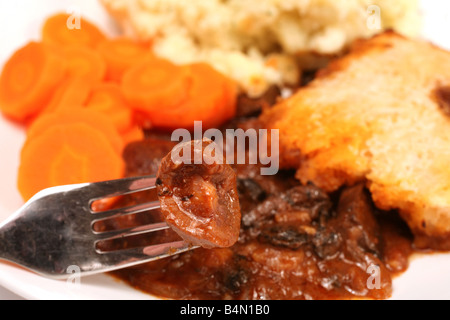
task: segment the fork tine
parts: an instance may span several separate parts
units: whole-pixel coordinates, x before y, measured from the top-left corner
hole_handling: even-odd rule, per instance
[[[172,242],[132,248],[115,250],[115,251],[96,251],[96,260],[98,262],[94,264],[90,263],[82,266],[83,274],[86,275],[98,273],[101,268],[101,272],[108,272],[123,268],[124,266],[129,267],[163,258],[198,248],[198,246],[194,246],[182,240]],[[52,277],[62,279],[66,278],[71,274],[63,273]]]
[[[111,218],[121,216],[134,214],[158,209],[160,208],[160,201],[154,201],[152,202],[144,203],[122,208],[113,209],[105,211],[96,212],[90,211],[93,215],[93,223],[105,220]]]
[[[113,271],[121,268],[125,265],[128,267],[156,260],[197,248],[197,246],[194,246],[182,240],[178,241],[135,248],[124,249],[113,251],[98,253],[98,260],[103,264],[102,271],[103,272]],[[97,273],[95,265],[89,265],[86,269],[85,274]]]
[[[183,240],[171,242],[166,243],[155,244],[143,247],[132,248],[116,250],[117,251],[98,252],[98,253],[111,259],[125,259],[136,258],[138,263],[149,261],[175,254],[183,252],[197,247]]]
[[[156,223],[153,223],[139,226],[116,230],[107,231],[103,232],[94,232],[96,240],[96,243],[100,241],[110,240],[132,236],[142,234],[154,232],[166,229],[170,228],[169,227],[166,222],[160,222]]]
[[[138,177],[131,177],[120,179],[107,181],[97,182],[89,184],[89,188],[88,193],[90,201],[90,205],[95,201],[105,198],[119,196],[141,191],[150,190],[156,188],[156,176],[140,176]]]

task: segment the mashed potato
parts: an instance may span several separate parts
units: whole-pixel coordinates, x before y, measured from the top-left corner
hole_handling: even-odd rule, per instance
[[[311,54],[328,55],[339,53],[353,40],[360,37],[367,37],[386,29],[393,29],[407,36],[415,35],[419,28],[419,16],[417,0],[347,0],[343,1],[325,0],[137,0],[100,0],[109,12],[115,17],[126,34],[141,39],[153,39],[155,54],[180,64],[201,61],[208,62],[220,71],[235,79],[247,93],[253,96],[259,95],[271,85],[292,84],[297,83],[301,75],[298,63],[300,58]]]

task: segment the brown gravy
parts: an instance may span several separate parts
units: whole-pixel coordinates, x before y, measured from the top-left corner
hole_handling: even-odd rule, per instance
[[[161,298],[178,299],[262,299],[281,300],[304,299],[350,299],[354,298],[385,299],[392,295],[392,278],[407,269],[409,256],[413,253],[412,236],[407,227],[395,212],[381,212],[375,208],[363,184],[347,187],[334,194],[329,195],[313,185],[300,185],[292,172],[281,171],[276,176],[260,176],[258,165],[235,165],[237,188],[241,211],[241,227],[238,241],[232,247],[207,249],[201,248],[146,264],[114,272],[111,274],[137,289]],[[146,140],[129,144],[124,153],[128,176],[156,174],[160,161],[174,146],[174,142],[150,131]],[[109,244],[116,248],[137,246],[179,237],[174,231],[167,230],[149,237],[138,236],[125,242]],[[122,218],[102,228],[112,228],[137,225],[161,220],[161,215],[142,214]],[[249,105],[244,105],[239,115],[244,118],[236,119],[231,125],[235,127],[251,127],[255,125],[258,101],[251,101]],[[156,195],[150,192],[123,198],[118,205],[122,206],[156,199]],[[266,102],[261,102],[259,108],[268,107]]]
[[[240,236],[238,242],[229,248],[198,249],[169,258],[114,272],[113,275],[140,290],[162,298],[183,299],[334,299],[362,298],[385,299],[392,295],[392,278],[396,274],[407,269],[409,256],[413,251],[411,233],[395,212],[380,212],[374,208],[367,193],[362,184],[347,188],[329,196],[314,186],[300,186],[289,172],[281,172],[276,176],[261,177],[256,174],[257,168],[249,166],[242,166],[236,169],[238,189],[242,216]],[[137,237],[119,245],[126,247],[152,243],[179,236],[169,230],[152,237]],[[124,218],[111,227],[126,226],[157,220],[161,217],[142,215]],[[130,145],[126,153],[149,155],[141,149],[152,148],[151,139]],[[137,197],[121,200],[129,204],[154,199],[155,194],[145,193]],[[135,159],[128,164],[130,174],[143,174],[142,167],[136,168],[136,162],[151,168],[140,159]],[[151,163],[155,159],[147,158]]]

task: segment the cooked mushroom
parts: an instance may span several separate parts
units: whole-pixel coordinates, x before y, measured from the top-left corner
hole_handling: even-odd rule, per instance
[[[241,216],[236,181],[236,175],[233,169],[221,159],[217,160],[204,151],[209,146],[215,142],[207,139],[200,141],[192,141],[181,144],[174,148],[162,161],[157,176],[157,190],[161,205],[161,210],[166,221],[182,238],[194,245],[199,245],[206,248],[219,247],[229,247],[237,241],[239,236]],[[192,157],[185,154],[183,158],[188,161],[178,161],[173,157],[181,150],[190,150]],[[193,163],[194,154],[198,155],[201,150],[202,163]]]

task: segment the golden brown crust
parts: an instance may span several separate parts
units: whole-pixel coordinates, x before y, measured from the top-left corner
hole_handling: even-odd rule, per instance
[[[344,71],[349,65],[353,60],[370,52],[387,50],[392,47],[391,38],[389,38],[389,41],[385,41],[385,38],[379,38],[376,43],[372,43],[366,39],[361,39],[357,40],[351,45],[350,50],[351,55],[346,55],[340,59],[336,59],[333,61],[326,67],[318,71],[316,75],[316,79],[326,78],[335,72]],[[389,37],[393,37],[404,38],[404,37],[390,30],[383,33],[384,36]]]
[[[316,79],[300,90],[292,97],[281,102],[273,108],[264,112],[261,119],[266,126],[280,130],[280,165],[297,169],[297,178],[304,183],[312,182],[330,192],[336,190],[343,185],[350,185],[360,181],[366,181],[376,205],[385,210],[398,209],[416,237],[416,245],[422,248],[450,249],[450,163],[450,118],[446,113],[450,108],[450,96],[445,88],[450,88],[450,54],[428,43],[417,40],[411,40],[390,31],[368,40],[357,41],[347,55],[334,61],[318,73]]]

